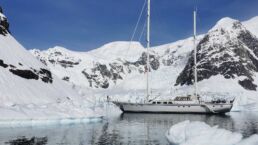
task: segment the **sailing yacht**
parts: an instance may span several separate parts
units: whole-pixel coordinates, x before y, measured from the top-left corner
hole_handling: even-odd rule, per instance
[[[135,103],[115,101],[112,101],[115,105],[119,107],[123,112],[148,113],[212,113],[210,114],[223,113],[230,112],[231,108],[232,110],[234,100],[218,100],[210,102],[206,102],[201,100],[200,98],[202,98],[198,95],[197,84],[197,67],[196,62],[197,64],[196,51],[196,11],[195,9],[193,14],[194,20],[194,38],[193,36],[194,42],[193,40],[194,46],[194,81],[195,91],[194,95],[184,96],[178,96],[173,99],[163,100],[150,100],[149,82],[150,64],[149,59],[150,37],[150,0],[148,0],[147,13],[147,79],[146,98],[144,102],[142,103]]]

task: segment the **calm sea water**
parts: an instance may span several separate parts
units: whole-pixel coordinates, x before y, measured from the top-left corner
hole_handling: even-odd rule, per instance
[[[218,125],[222,128],[236,132],[242,133],[246,137],[247,137],[258,132],[258,112],[253,113],[243,112],[242,113],[238,112],[232,113],[225,115],[213,115],[179,114],[130,114],[112,113],[108,112],[108,119],[98,123],[82,124],[58,125],[53,126],[33,127],[5,128],[0,128],[0,145],[11,145],[164,145],[169,144],[166,139],[164,134],[171,126],[179,122],[187,120],[196,121],[203,121],[213,126]]]

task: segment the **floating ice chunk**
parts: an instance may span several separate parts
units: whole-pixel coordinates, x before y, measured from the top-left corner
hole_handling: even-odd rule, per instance
[[[187,125],[191,122],[187,120],[187,121],[182,122],[175,125],[171,127],[169,131],[166,134],[167,137],[169,141],[170,142],[174,144],[178,144],[182,143],[186,141],[186,130],[185,130]]]
[[[258,135],[253,135],[252,137],[242,140],[242,135],[239,133],[234,133],[230,131],[223,129],[218,128],[218,126],[211,127],[203,122],[196,122],[184,121],[173,126],[167,131],[166,136],[169,142],[173,144],[184,145],[257,145],[258,143]]]

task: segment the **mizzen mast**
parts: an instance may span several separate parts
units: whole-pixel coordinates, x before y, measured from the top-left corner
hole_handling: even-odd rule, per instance
[[[198,82],[197,73],[197,52],[196,48],[197,50],[196,45],[196,14],[197,14],[196,10],[194,10],[193,15],[194,18],[192,19],[194,20],[193,27],[194,34],[193,38],[194,52],[194,80],[195,94],[194,94],[197,99],[198,97],[198,93],[197,80]]]

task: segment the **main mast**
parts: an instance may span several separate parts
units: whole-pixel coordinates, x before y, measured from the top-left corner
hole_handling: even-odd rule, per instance
[[[147,11],[147,40],[146,38],[147,42],[147,81],[146,88],[147,86],[146,91],[146,101],[150,100],[149,99],[150,94],[149,89],[149,78],[150,64],[149,59],[150,61],[149,55],[150,39],[150,0],[148,0]]]
[[[196,98],[198,98],[197,94],[198,96],[197,80],[198,82],[197,77],[197,57],[196,42],[196,11],[195,9],[193,13],[194,21],[194,27],[193,25],[194,31],[194,35],[193,37],[194,41],[193,39],[194,47],[194,82],[195,90],[195,94],[194,94]]]

